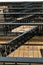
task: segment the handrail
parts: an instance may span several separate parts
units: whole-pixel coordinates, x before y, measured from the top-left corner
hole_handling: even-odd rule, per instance
[[[43,11],[39,12],[28,12],[30,13],[26,12],[28,13],[24,12],[26,13],[22,12],[12,12],[8,13],[10,12],[4,13],[0,13],[0,15],[8,15],[12,14],[10,15],[15,14],[21,14],[19,15],[23,14],[27,14],[31,15],[36,14],[34,15],[39,14],[43,14]]]
[[[27,25],[38,26],[36,25],[40,26],[38,25],[43,25],[43,22],[39,23],[0,23],[0,25]]]
[[[21,57],[17,58],[19,57],[0,57],[0,62],[6,63],[4,62],[10,62],[21,63],[38,63],[42,64],[43,62],[43,58],[27,58],[23,57],[25,58]]]

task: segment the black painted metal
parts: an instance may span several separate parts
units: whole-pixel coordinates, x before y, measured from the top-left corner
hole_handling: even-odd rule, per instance
[[[30,30],[23,33],[15,38],[9,41],[8,43],[5,44],[2,44],[0,43],[0,45],[4,45],[5,47],[4,50],[6,49],[7,51],[3,52],[3,50],[2,51],[1,53],[2,53],[2,56],[4,56],[5,55],[6,56],[6,54],[9,55],[7,54],[7,51],[8,51],[7,46],[11,47],[9,48],[9,54],[12,52],[10,48],[13,48],[14,47],[13,51],[15,50],[26,42],[31,39],[33,36],[35,36],[37,33],[38,32],[38,27],[37,26],[33,27]],[[2,49],[3,49],[3,46]],[[23,40],[21,41],[21,40]],[[6,53],[4,54],[4,53]]]
[[[12,42],[14,42],[14,43],[19,43],[19,42],[22,42],[22,43],[27,40],[25,37],[27,37],[29,39],[32,37],[37,34],[38,31],[38,27],[36,26],[32,27],[29,31],[24,32],[24,33],[11,40],[12,40],[7,43],[5,45],[10,45],[13,44]],[[24,40],[24,41],[21,41],[21,40]],[[28,35],[29,35],[29,38]],[[24,40],[25,39],[25,40]]]
[[[36,22],[36,21],[40,21],[38,19],[37,20],[36,19],[34,20],[35,21],[35,23],[33,23],[32,22],[30,23],[28,20],[27,22],[24,21],[26,19],[26,17],[23,19],[23,21],[20,20],[20,21],[17,21],[12,23],[12,22],[10,22],[8,23],[6,22],[6,23],[0,23],[0,25],[9,25],[9,26],[12,25],[12,28],[11,29],[20,26],[20,25],[34,25],[34,26],[37,26],[32,29],[24,33],[24,32],[20,35],[8,42],[7,44],[5,44],[5,46],[10,45],[11,48],[12,46],[15,47],[16,50],[19,46],[23,45],[26,41],[30,40],[33,36],[36,35],[36,33],[38,32],[38,26],[42,26],[43,25],[43,22],[40,22],[40,23],[39,22]],[[7,5],[9,7],[9,6],[13,6],[18,8],[12,8],[10,9],[10,8],[8,8],[10,10],[12,9],[12,10],[16,10],[17,12],[14,11],[14,12],[4,12],[4,13],[0,13],[0,15],[11,15],[12,16],[12,15],[16,15],[17,16],[17,15],[29,14],[32,15],[30,18],[31,21],[31,17],[34,19],[33,17],[34,14],[36,16],[36,15],[43,15],[43,7],[42,7],[43,5],[42,6],[43,2],[36,2],[34,3],[34,2],[32,2],[30,3],[30,2],[29,3],[25,3],[24,2],[22,3],[21,1],[20,3],[17,3],[16,2],[14,3],[12,2],[13,3],[9,2],[9,3],[0,3],[0,5],[5,5],[6,6]],[[5,62],[14,62],[17,63],[18,62],[18,63],[22,63],[23,62],[23,63],[43,63],[43,58],[22,58],[20,57],[20,58],[14,57],[14,58],[10,58],[10,57],[0,57],[0,62],[4,62],[5,63]],[[37,44],[34,44],[34,46],[38,46],[39,45],[39,46],[42,46],[43,44],[39,44],[37,45]],[[25,44],[25,45],[28,45],[28,44]],[[29,45],[32,45],[32,44],[29,44]],[[19,10],[19,12],[18,11]],[[6,16],[5,17],[6,18]],[[13,26],[15,26],[13,27]],[[14,44],[14,43],[16,43]],[[15,5],[14,4],[15,4]],[[27,17],[28,18],[28,17]],[[43,20],[42,20],[43,21]],[[24,22],[23,21],[24,21]],[[18,34],[18,33],[17,33]],[[22,41],[21,40],[22,40]]]

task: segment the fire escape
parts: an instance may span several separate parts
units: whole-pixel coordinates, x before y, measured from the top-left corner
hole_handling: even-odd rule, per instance
[[[0,62],[4,62],[2,63],[5,65],[6,62],[14,62],[15,64],[20,63],[29,63],[29,65],[31,65],[31,63],[43,63],[43,2],[17,2],[19,3],[16,2],[12,3],[14,2],[10,3],[11,2],[7,3],[3,2],[4,3],[0,3],[0,7],[4,7],[2,8],[0,8],[0,13],[1,11],[0,16]]]

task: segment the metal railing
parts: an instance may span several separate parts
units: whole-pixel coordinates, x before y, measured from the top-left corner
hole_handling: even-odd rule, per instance
[[[16,4],[14,5],[14,4],[9,4],[9,3],[2,3],[3,5],[8,6],[8,8],[7,9],[11,10],[12,9],[12,10],[15,10],[16,9],[18,11],[19,8],[19,12],[16,12],[14,11],[14,12],[7,12],[6,11],[2,13],[0,13],[0,15],[4,15],[4,18],[5,18],[5,22],[2,22],[0,23],[0,28],[2,26],[2,28],[0,29],[0,32],[1,32],[0,35],[0,36],[3,31],[4,31],[4,34],[6,34],[4,36],[8,36],[9,37],[9,34],[13,34],[13,35],[19,35],[11,40],[9,41],[6,44],[2,44],[0,43],[0,54],[1,54],[1,57],[0,57],[0,62],[3,62],[5,64],[6,62],[15,62],[15,63],[22,63],[23,62],[23,63],[43,63],[43,57],[40,58],[38,57],[39,58],[31,57],[31,58],[30,57],[13,57],[11,58],[11,57],[7,57],[8,55],[19,48],[23,45],[23,46],[28,46],[29,47],[29,46],[32,46],[35,47],[35,46],[43,46],[43,44],[25,44],[25,42],[29,41],[30,39],[32,39],[32,37],[33,37],[39,33],[39,28],[41,26],[43,27],[43,22],[36,22],[36,20],[34,20],[36,16],[36,17],[41,15],[43,15],[43,7],[42,7],[43,6],[42,4],[43,4],[41,1],[40,6],[39,3],[30,3],[29,5],[28,4],[25,5],[25,4],[22,4],[19,6],[19,5],[17,5]],[[15,21],[15,20],[12,21],[11,22],[6,22],[6,18],[8,17],[6,15],[9,15],[8,19],[11,16],[11,18],[10,19],[14,17],[14,19],[17,18],[11,15],[16,15],[18,19],[19,14],[21,17],[23,14],[25,14],[24,17],[26,14],[30,14],[31,16],[28,16],[23,18],[24,18],[18,21],[18,20]],[[15,31],[14,32],[11,32],[14,29],[18,28],[19,27],[23,25],[23,26],[26,26],[27,25],[27,26],[32,26],[33,27],[34,26],[35,27],[30,29],[31,29],[24,32],[24,31],[23,32],[15,32]],[[10,9],[10,7],[9,7],[11,5],[11,6],[13,5],[13,8]],[[33,19],[34,22],[33,23],[31,19]],[[32,48],[33,52],[34,52],[34,48]],[[18,6],[18,8],[14,8]],[[36,12],[35,10],[37,10]],[[29,11],[31,11],[30,13]],[[30,19],[30,21],[28,21]],[[30,52],[28,51],[28,53]],[[6,10],[6,7],[5,10]],[[34,53],[33,53],[34,56]],[[24,9],[26,9],[24,10]],[[39,20],[37,19],[37,20]],[[2,32],[1,31],[2,30]],[[23,53],[23,54],[25,54]],[[0,4],[1,5],[1,4]],[[37,4],[37,5],[36,5]],[[28,5],[28,6],[27,5]],[[21,8],[20,8],[21,7]],[[33,7],[33,8],[32,7]],[[36,8],[35,8],[36,7]],[[39,9],[38,9],[39,8]],[[22,11],[21,11],[22,10]],[[18,15],[18,16],[17,15]],[[43,17],[43,16],[42,16]],[[43,21],[43,20],[42,20]],[[41,31],[40,31],[41,32]],[[14,34],[13,33],[14,33]],[[38,51],[38,50],[37,50]],[[43,51],[42,51],[43,52]]]

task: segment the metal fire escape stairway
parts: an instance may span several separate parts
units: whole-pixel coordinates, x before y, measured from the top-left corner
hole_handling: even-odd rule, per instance
[[[39,23],[38,24],[37,26],[35,26],[37,23],[35,24],[36,21],[38,20],[37,16],[39,16],[40,13],[40,16],[43,16],[41,14],[43,14],[42,12],[43,10],[40,11],[40,10],[35,11],[36,9],[35,9],[35,6],[37,8],[39,7],[39,9],[41,8],[42,9],[42,5],[43,3],[39,3],[38,5],[37,3],[35,4],[35,3],[30,3],[29,5],[27,4],[25,6],[28,10],[23,10],[19,12],[8,12],[1,14],[0,15],[3,15],[4,14],[4,15],[9,15],[10,14],[11,15],[15,14],[15,15],[19,15],[19,16],[25,14],[24,16],[26,16],[26,17],[24,17],[24,19],[16,20],[17,22],[14,22],[14,21],[8,23],[6,22],[6,23],[0,23],[0,25],[9,25],[10,26],[10,25],[14,25],[15,26],[17,24],[17,25],[29,25],[30,24],[30,25],[33,25],[32,28],[30,28],[31,29],[25,32],[24,32],[15,38],[14,38],[11,40],[8,43],[5,44],[0,44],[1,45],[6,47],[4,48],[4,53],[2,54],[3,57],[1,57],[0,62],[27,62],[28,63],[28,62],[34,62],[34,60],[35,60],[35,62],[38,62],[38,64],[40,59],[37,59],[37,58],[36,59],[31,59],[31,58],[29,58],[27,59],[27,58],[22,58],[20,59],[20,58],[9,58],[9,57],[5,57],[11,53],[12,53],[12,51],[15,51],[18,47],[22,46],[24,43],[31,39],[31,38],[34,37],[35,35],[37,35],[38,32],[40,32],[38,31],[39,29],[38,25],[40,26]],[[9,50],[10,50],[10,53],[7,53],[7,51],[8,51],[7,46],[9,46],[10,47]],[[26,16],[26,14],[30,14],[29,16]],[[43,63],[42,58],[40,62]],[[2,48],[1,54],[3,50]],[[8,3],[5,4],[8,5]],[[13,50],[11,49],[14,48]],[[19,9],[21,9],[20,7]],[[31,8],[33,9],[31,10]],[[18,19],[18,17],[16,19]],[[36,17],[36,19],[34,19]],[[42,23],[43,23],[43,22],[41,23],[43,25]],[[33,24],[35,24],[34,26]],[[38,60],[38,61],[36,61],[36,60]],[[32,23],[31,23],[32,20]],[[41,4],[39,5],[39,4]],[[17,5],[17,6],[19,6]],[[24,12],[24,11],[26,11]],[[37,11],[39,11],[37,12]],[[38,14],[36,15],[36,14]],[[33,18],[33,20],[32,19]],[[32,23],[34,23],[32,24]],[[5,55],[4,54],[5,53]],[[26,59],[24,60],[24,59]],[[31,5],[30,4],[31,4]],[[37,5],[36,4],[37,4]],[[28,6],[27,5],[28,5]],[[29,5],[30,5],[30,6]],[[27,7],[26,6],[27,6]],[[32,7],[33,7],[33,8]],[[34,12],[33,11],[34,11]],[[31,15],[32,14],[32,15]],[[28,21],[29,20],[29,21]],[[33,22],[34,21],[34,22]],[[12,22],[13,22],[13,23]],[[12,30],[12,29],[11,29]],[[22,40],[22,41],[21,41]]]
[[[12,52],[12,48],[13,50],[14,51],[15,50],[22,45],[27,41],[31,39],[34,35],[36,35],[38,31],[38,27],[36,26],[34,26],[27,31],[23,33],[15,38],[14,38],[5,44],[1,44],[0,42],[0,45],[2,45],[6,46],[4,50],[6,49],[6,51],[3,52],[3,48],[2,51],[3,55],[2,55],[3,57],[5,52],[7,54],[8,49],[7,48],[7,46],[11,47],[9,49],[9,53],[8,54]],[[22,40],[22,41],[21,42],[21,40]],[[14,48],[15,49],[13,49],[13,48]],[[5,54],[5,56],[6,56],[6,55]]]

